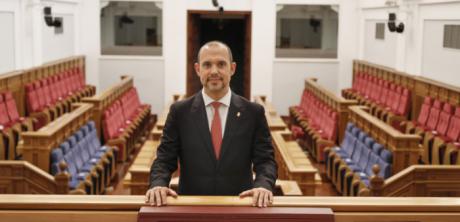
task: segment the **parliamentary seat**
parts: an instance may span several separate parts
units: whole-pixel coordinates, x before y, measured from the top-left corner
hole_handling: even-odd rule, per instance
[[[453,107],[448,103],[444,103],[443,107],[439,115],[439,118],[438,123],[435,129],[430,131],[426,131],[424,134],[424,137],[421,145],[423,150],[423,154],[422,158],[423,162],[427,164],[434,163],[433,159],[432,150],[434,138],[437,136],[441,137],[441,138],[446,136],[449,124],[453,115]],[[439,159],[435,162],[439,163]]]
[[[34,125],[34,129],[38,129],[67,112],[71,111],[71,104],[79,101],[84,97],[90,96],[94,94],[95,90],[94,86],[85,85],[84,80],[84,75],[79,67],[74,68],[69,68],[53,75],[35,80],[25,85],[27,109],[29,115],[37,119],[37,121]]]
[[[378,173],[384,178],[388,178],[391,174],[391,165],[393,157],[390,151],[377,142],[371,137],[352,123],[347,124],[345,136],[340,146],[335,147],[327,150],[327,162],[326,160],[327,175],[331,180],[339,192],[345,195],[358,195],[358,191],[362,189],[362,186],[369,187],[369,179],[373,174],[372,168],[376,165],[380,166],[381,171]]]
[[[118,147],[117,161],[122,162],[126,161],[131,153],[137,148],[137,143],[144,135],[149,125],[151,109],[150,105],[141,104],[137,91],[133,86],[111,104],[104,112],[102,116],[102,126],[104,141],[109,145]]]
[[[21,138],[21,132],[34,130],[33,129],[32,123],[33,125],[32,118],[20,117],[17,108],[16,103],[10,91],[5,92],[0,94],[0,129],[2,137],[0,142],[2,147],[1,159],[5,159],[14,160],[21,156],[21,152],[17,149],[17,145]]]
[[[88,194],[96,194],[104,192],[104,188],[110,184],[110,180],[113,178],[115,171],[115,162],[114,151],[111,147],[101,146],[96,130],[94,126],[94,122],[90,121],[82,127],[59,146],[52,151],[50,155],[51,174],[55,175],[61,172],[59,166],[63,161],[67,166],[67,170],[70,175],[69,186],[72,189],[82,189]]]
[[[457,163],[457,159],[458,147],[460,147],[458,144],[458,140],[460,136],[460,107],[456,107],[454,112],[450,118],[448,124],[446,128],[446,133],[442,135],[438,133],[433,133],[431,141],[431,149],[425,152],[425,153],[429,158],[431,164],[439,164],[454,165]],[[444,120],[442,124],[446,125]],[[449,106],[451,105],[445,103]],[[447,111],[452,111],[451,109]]]

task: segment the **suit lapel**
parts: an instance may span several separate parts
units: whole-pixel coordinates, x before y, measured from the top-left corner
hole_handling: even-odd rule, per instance
[[[210,133],[209,128],[206,112],[203,99],[201,92],[200,92],[195,95],[194,102],[193,102],[191,110],[192,118],[194,120],[200,135],[201,135],[206,150],[215,165],[217,161],[215,156]]]
[[[235,132],[237,131],[240,124],[239,119],[240,121],[240,115],[242,115],[243,109],[241,98],[239,98],[236,94],[232,93],[230,106],[228,112],[227,116],[226,123],[223,140],[222,143],[220,159],[224,158],[226,153],[229,148]]]

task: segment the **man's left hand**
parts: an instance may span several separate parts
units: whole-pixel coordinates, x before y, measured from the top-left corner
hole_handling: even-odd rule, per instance
[[[240,198],[251,196],[253,197],[253,206],[256,206],[260,208],[269,206],[270,205],[273,203],[273,193],[265,188],[259,187],[260,188],[255,188],[248,190],[245,191],[239,194]]]

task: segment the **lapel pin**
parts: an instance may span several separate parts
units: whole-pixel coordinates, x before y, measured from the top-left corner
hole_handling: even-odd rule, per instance
[[[237,112],[237,117],[240,117],[241,113],[239,112]]]

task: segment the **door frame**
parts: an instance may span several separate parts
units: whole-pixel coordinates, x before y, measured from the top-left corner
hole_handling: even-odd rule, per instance
[[[208,17],[216,16],[220,16],[225,19],[225,17],[231,18],[237,16],[242,16],[246,23],[245,38],[244,36],[245,42],[244,61],[245,67],[243,67],[244,77],[243,83],[244,91],[244,97],[250,100],[251,82],[251,66],[252,28],[252,11],[225,11],[222,16],[218,11],[192,10],[187,10],[187,40],[186,45],[187,50],[186,63],[186,97],[192,96],[195,92],[193,90],[191,83],[197,77],[194,68],[194,61],[196,60],[196,56],[200,46],[198,36],[199,24],[195,23],[200,19],[201,16],[210,16]]]

